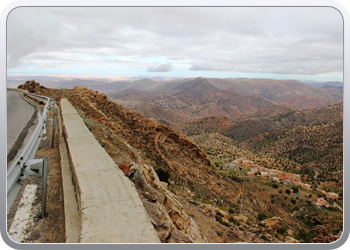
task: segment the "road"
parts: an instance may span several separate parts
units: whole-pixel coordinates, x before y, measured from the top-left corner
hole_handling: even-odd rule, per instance
[[[21,145],[25,137],[32,122],[35,118],[33,116],[35,111],[34,107],[22,98],[18,93],[11,91],[7,91],[7,154],[9,159],[11,153],[12,154],[16,152],[11,152],[11,148],[13,151],[17,151]]]

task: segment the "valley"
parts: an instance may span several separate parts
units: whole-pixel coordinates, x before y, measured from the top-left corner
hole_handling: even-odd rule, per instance
[[[292,99],[277,97],[281,93],[252,95],[248,98],[241,95],[246,89],[223,91],[224,86],[212,79],[176,80],[176,87],[166,91],[157,86],[158,95],[151,91],[125,91],[112,95],[107,95],[82,87],[71,89],[56,89],[37,87],[35,93],[53,97],[58,102],[63,97],[70,101],[100,144],[129,178],[133,181],[148,214],[162,242],[306,242],[332,242],[340,237],[343,225],[342,198],[343,167],[342,160],[342,121],[343,105],[341,101],[330,97],[319,97],[325,90],[318,90],[303,103],[299,102],[302,98],[291,98],[297,102],[281,102]],[[310,103],[311,98],[317,107],[305,108],[300,107]],[[149,111],[145,116],[137,111],[137,106]],[[121,106],[108,98],[124,101]],[[130,110],[123,107],[129,106],[138,103]],[[219,106],[224,113],[216,114]],[[229,104],[227,112],[222,108]],[[250,176],[245,182],[243,176]],[[233,84],[227,80],[225,84]]]

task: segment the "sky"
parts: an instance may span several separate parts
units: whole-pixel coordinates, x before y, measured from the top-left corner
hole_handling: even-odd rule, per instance
[[[319,81],[343,81],[343,20],[340,12],[330,7],[153,7],[19,7],[10,13],[7,20],[7,75],[24,74],[56,75],[67,76],[72,75],[114,77],[140,76],[187,77],[237,77],[308,80]]]

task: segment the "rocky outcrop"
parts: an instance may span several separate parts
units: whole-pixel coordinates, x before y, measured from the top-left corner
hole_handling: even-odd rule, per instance
[[[274,217],[261,221],[261,224],[267,228],[276,229],[278,228],[282,220],[280,217]]]
[[[139,165],[135,163],[130,164],[120,164],[119,166],[126,176],[130,178],[134,183],[152,223],[159,236],[161,242],[176,243],[201,243],[206,242],[199,232],[199,231],[195,221],[183,211],[183,206],[177,199],[177,198],[173,193],[169,191],[164,183],[160,181],[157,174],[154,170],[152,166],[146,165]]]
[[[29,81],[27,81],[23,84],[18,86],[18,89],[22,89],[28,91],[29,93],[33,93],[36,92],[37,89],[41,88],[45,88],[45,87],[40,85],[40,83],[33,80]]]
[[[312,243],[330,243],[335,241],[339,239],[342,233],[343,232],[339,232],[338,235],[332,235],[328,233],[326,228],[325,227],[321,225],[317,225],[315,228],[315,232],[316,231],[318,235],[309,242]]]

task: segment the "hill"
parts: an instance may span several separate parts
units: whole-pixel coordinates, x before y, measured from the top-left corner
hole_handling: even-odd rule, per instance
[[[81,116],[89,129],[122,170],[135,184],[141,199],[162,242],[286,242],[290,240],[285,233],[289,230],[288,235],[308,242],[311,236],[316,236],[313,222],[307,223],[301,219],[297,219],[291,215],[292,211],[297,211],[299,206],[304,207],[310,216],[315,217],[313,207],[307,198],[291,202],[292,198],[273,189],[256,186],[256,181],[248,182],[244,202],[244,216],[238,214],[243,192],[243,183],[234,175],[230,172],[223,173],[214,168],[210,160],[203,150],[190,139],[165,125],[146,118],[111,101],[104,95],[83,87],[76,87],[72,90],[46,89],[38,88],[35,93],[53,97],[59,104],[60,98],[65,97],[69,100]],[[264,226],[263,218],[271,218],[275,216],[280,218],[274,230]],[[285,199],[289,201],[288,206],[283,207],[276,201]],[[305,235],[298,234],[302,229],[306,230]],[[328,227],[328,223],[324,220],[324,226]]]
[[[107,94],[111,99],[119,104],[124,105],[128,108],[161,122],[165,121],[167,125],[172,125],[176,123],[180,120],[185,121],[202,117],[217,116],[224,116],[236,122],[246,118],[261,116],[263,112],[267,112],[266,107],[272,109],[278,105],[295,109],[300,108],[315,108],[333,104],[342,100],[342,91],[340,88],[327,86],[321,87],[312,86],[293,80],[253,79],[232,79],[204,78],[200,77],[198,78],[180,79],[159,83],[154,81],[141,84],[132,82],[122,88],[129,88],[137,86],[138,90],[147,90],[147,93],[143,91],[142,96],[135,96],[135,91],[123,91],[119,93],[113,93]],[[174,112],[178,114],[177,118],[165,117],[164,113],[169,113]],[[187,115],[181,117],[184,111]],[[159,109],[164,110],[161,113]]]

